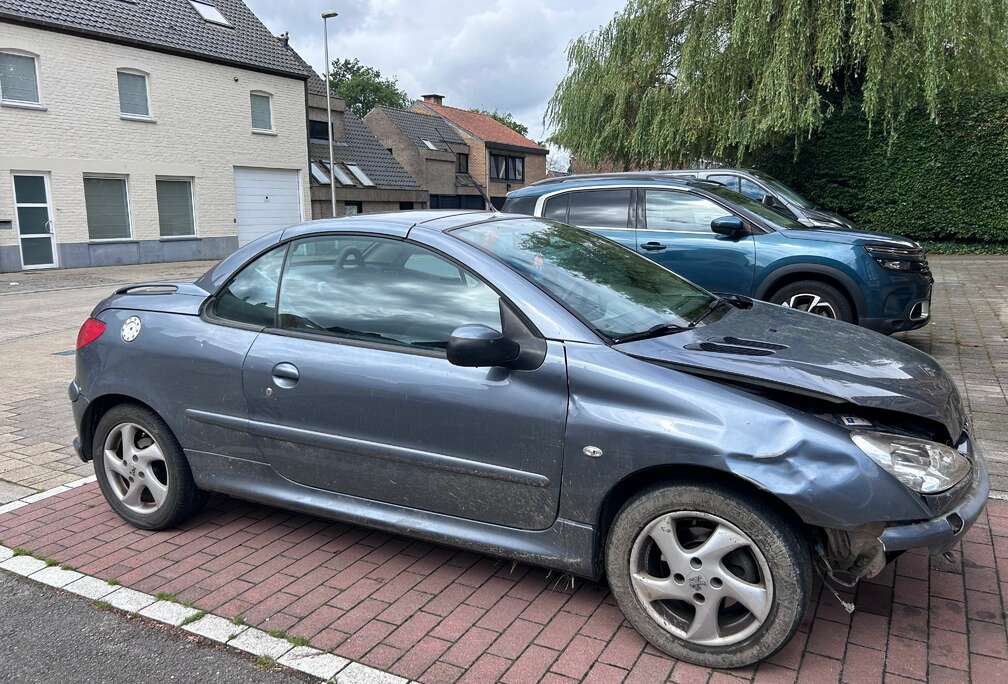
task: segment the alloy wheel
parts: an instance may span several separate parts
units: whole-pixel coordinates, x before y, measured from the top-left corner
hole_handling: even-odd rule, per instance
[[[638,600],[652,619],[676,637],[702,646],[728,646],[744,640],[756,632],[769,616],[774,602],[774,592],[770,570],[764,555],[752,539],[733,524],[715,515],[693,511],[680,511],[660,516],[644,527],[635,540],[630,555],[630,578],[632,588]]]
[[[837,313],[832,303],[818,295],[813,293],[798,293],[779,303],[781,306],[795,309],[818,315],[832,319],[837,319]]]
[[[104,462],[105,474],[113,492],[122,504],[135,513],[149,514],[160,509],[167,497],[169,484],[167,466],[162,450],[149,432],[135,423],[122,423],[112,428],[105,439],[104,450]]]

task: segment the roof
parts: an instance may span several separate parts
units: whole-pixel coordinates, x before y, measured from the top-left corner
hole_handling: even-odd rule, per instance
[[[359,118],[348,111],[343,114],[345,133],[343,144],[334,144],[333,155],[335,163],[357,164],[378,187],[388,189],[419,190],[420,188],[415,179],[402,167]],[[329,161],[329,144],[311,144],[310,149],[311,159]]]
[[[485,142],[496,143],[533,150],[546,154],[548,150],[532,140],[522,135],[488,115],[447,106],[439,105],[430,102],[418,101],[417,105],[428,109],[432,112],[441,116]]]
[[[206,21],[196,11],[189,0],[0,0],[0,20],[13,21],[86,36],[113,42],[126,44],[303,79],[307,76],[299,61],[293,57],[284,40],[273,36],[241,0],[203,0],[204,4],[213,4],[230,23],[230,27]]]
[[[377,107],[387,115],[394,125],[418,147],[424,149],[429,149],[423,141],[430,141],[439,151],[454,151],[449,145],[466,145],[465,141],[461,138],[452,126],[439,116],[407,110],[385,107]]]

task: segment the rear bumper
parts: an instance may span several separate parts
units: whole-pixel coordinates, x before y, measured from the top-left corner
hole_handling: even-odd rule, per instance
[[[937,518],[914,524],[893,526],[886,529],[878,538],[886,551],[903,551],[915,548],[926,548],[933,553],[943,553],[963,537],[982,512],[986,504],[990,488],[988,472],[982,455],[975,450],[973,482],[958,505]]]

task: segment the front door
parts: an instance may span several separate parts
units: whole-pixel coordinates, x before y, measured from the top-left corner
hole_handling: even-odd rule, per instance
[[[717,293],[751,295],[755,268],[755,242],[751,235],[736,237],[723,236],[713,232],[710,227],[711,221],[732,213],[710,200],[692,193],[670,190],[649,189],[638,191],[643,196],[638,205],[637,249],[642,254],[700,286]]]
[[[15,212],[23,269],[49,268],[58,265],[54,241],[49,175],[38,173],[13,174]]]
[[[546,361],[535,371],[458,367],[448,363],[444,351],[450,332],[460,325],[482,324],[501,329],[500,296],[480,279],[449,260],[416,244],[392,238],[339,235],[308,238],[292,243],[281,282],[277,328],[263,332],[252,345],[244,365],[244,383],[250,419],[256,423],[263,456],[283,477],[310,487],[457,517],[527,529],[545,529],[555,520],[559,498],[564,427],[568,401],[565,354],[561,343],[549,342]]]
[[[628,188],[601,188],[566,192],[547,198],[541,212],[541,216],[591,230],[632,249],[636,249],[636,239],[631,217],[631,200],[632,190]]]

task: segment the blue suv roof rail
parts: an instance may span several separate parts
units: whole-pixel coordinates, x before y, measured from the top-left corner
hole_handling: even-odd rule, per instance
[[[645,180],[695,180],[695,170],[670,170],[668,171],[631,172],[622,172],[587,174],[580,174],[558,177],[547,178],[530,184],[526,187],[554,184],[561,184],[586,180],[618,180],[622,179]]]

